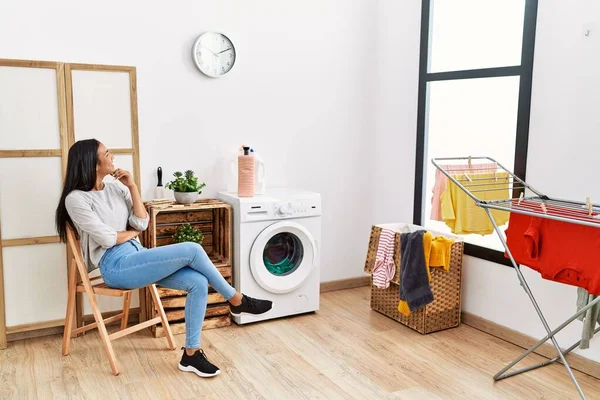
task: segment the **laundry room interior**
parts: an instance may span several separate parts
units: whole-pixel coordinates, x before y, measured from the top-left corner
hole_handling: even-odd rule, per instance
[[[600,273],[593,263],[600,248],[600,188],[594,179],[598,158],[600,118],[593,95],[600,86],[600,3],[590,0],[451,0],[255,1],[101,2],[3,0],[0,9],[0,398],[317,399],[600,399]]]

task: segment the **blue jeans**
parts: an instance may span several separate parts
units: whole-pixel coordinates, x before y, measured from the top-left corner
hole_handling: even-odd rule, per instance
[[[188,291],[185,306],[186,348],[200,348],[200,336],[207,305],[208,288],[209,284],[228,301],[236,292],[234,288],[230,286],[215,267],[202,247],[196,243],[186,242],[149,249],[144,248],[137,240],[131,240],[108,249],[99,262],[100,271],[106,284],[110,287],[124,289],[136,289],[155,283],[163,287]]]

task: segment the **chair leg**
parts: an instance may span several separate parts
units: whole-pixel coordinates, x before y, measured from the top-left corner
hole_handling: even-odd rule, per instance
[[[119,373],[115,355],[112,346],[108,333],[105,326],[101,312],[96,301],[95,295],[89,282],[84,280],[84,284],[85,288],[95,321],[97,322],[97,328],[105,351],[109,360],[109,362],[113,375],[118,375]]]
[[[173,351],[176,348],[174,338],[169,324],[161,301],[155,284],[153,284],[148,286],[154,303],[157,311],[161,319],[163,327],[165,330],[168,343],[168,348]]]
[[[73,259],[69,268],[68,279],[68,291],[67,306],[63,336],[62,352],[63,356],[69,355],[70,347],[71,334],[73,327],[73,323],[75,307],[76,288],[77,270],[74,259]]]
[[[127,292],[124,296],[123,317],[122,315],[121,325],[120,329],[122,330],[127,328],[128,321],[130,309],[131,292]]]
[[[76,296],[76,290],[77,268],[75,264],[75,260],[73,259],[70,266],[68,281],[68,293],[67,308],[64,328],[62,350],[62,355],[65,356],[69,354],[70,348],[71,334],[73,327]]]

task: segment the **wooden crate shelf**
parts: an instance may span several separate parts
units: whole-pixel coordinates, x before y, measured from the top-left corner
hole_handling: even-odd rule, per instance
[[[219,328],[229,326],[231,325],[231,320],[229,315],[224,316],[220,316],[215,317],[205,318],[202,329],[205,330]],[[185,327],[185,322],[180,322],[176,323],[171,323],[170,325],[173,335],[184,334],[186,330]],[[165,337],[164,328],[163,330],[162,325],[155,325],[151,331],[155,337]]]
[[[186,296],[184,295],[182,296],[177,296],[173,297],[161,298],[161,301],[165,310],[170,309],[175,309],[184,308],[186,303]],[[208,305],[221,304],[227,304],[226,300],[218,293],[214,292],[208,294]]]
[[[142,237],[144,246],[148,248],[158,247],[174,243],[172,238],[178,227],[185,223],[189,223],[197,229],[201,230],[204,236],[202,246],[223,277],[230,283],[232,278],[231,249],[231,207],[227,204],[215,199],[207,199],[188,205],[179,205],[172,202],[147,202],[145,205],[150,216],[149,227]],[[185,291],[159,287],[157,286],[160,298],[174,334],[180,334],[185,333],[185,315],[184,310],[187,293]],[[230,325],[229,303],[209,285],[208,304],[202,329],[209,329],[222,327]],[[143,319],[154,318],[157,314],[152,304],[150,293],[145,293],[145,304],[141,306]],[[154,336],[163,338],[164,332],[161,326],[154,326],[150,328]]]

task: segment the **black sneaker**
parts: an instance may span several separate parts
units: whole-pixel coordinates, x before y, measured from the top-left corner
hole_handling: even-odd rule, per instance
[[[205,354],[202,349],[196,351],[192,356],[188,356],[184,348],[181,348],[184,350],[182,358],[179,364],[179,368],[181,371],[192,372],[201,377],[212,377],[221,373],[220,369],[208,361]]]
[[[257,299],[252,298],[243,294],[242,303],[238,306],[230,305],[230,311],[233,316],[239,316],[243,314],[262,314],[268,311],[272,308],[272,301]]]

